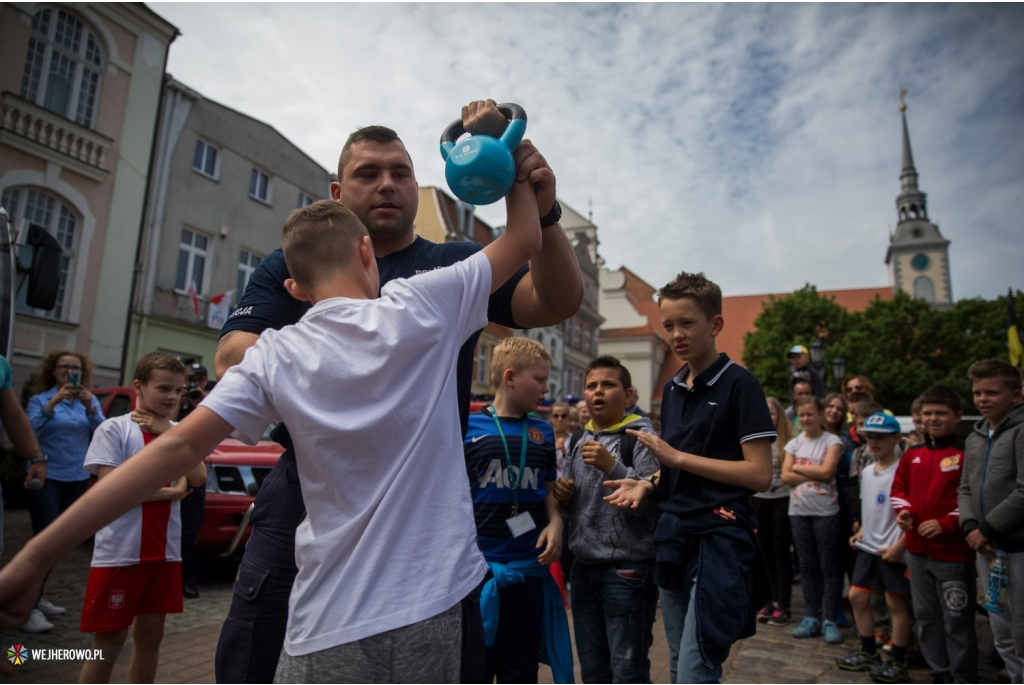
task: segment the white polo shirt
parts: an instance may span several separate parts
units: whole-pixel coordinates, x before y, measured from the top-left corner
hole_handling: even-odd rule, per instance
[[[463,341],[486,324],[492,272],[486,256],[480,252],[452,266],[388,283],[377,300],[335,298],[317,303],[296,325],[265,331],[239,364],[227,373],[202,404],[236,428],[236,436],[254,444],[270,421],[284,420],[293,440],[307,515],[296,532],[297,576],[290,599],[285,651],[292,656],[304,655],[422,621],[455,606],[479,584],[487,569],[476,544],[476,530],[464,460],[456,388],[456,360]]]

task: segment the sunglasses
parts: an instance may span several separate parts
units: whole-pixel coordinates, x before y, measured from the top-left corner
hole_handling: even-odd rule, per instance
[[[555,419],[563,418],[567,418],[570,416],[567,414],[552,413],[550,418],[557,418]]]
[[[855,386],[847,386],[847,391],[850,392],[857,392],[865,390],[863,385],[857,385]]]

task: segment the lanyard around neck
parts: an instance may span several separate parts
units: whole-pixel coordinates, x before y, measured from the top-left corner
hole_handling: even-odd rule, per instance
[[[514,472],[511,459],[510,449],[499,418],[494,407],[490,405],[489,412],[495,423],[504,448],[507,479],[512,490],[513,500],[513,505],[517,507],[518,503],[518,488],[525,469],[527,449],[528,416],[524,416],[522,423],[521,436],[521,447],[519,468],[518,473]]]

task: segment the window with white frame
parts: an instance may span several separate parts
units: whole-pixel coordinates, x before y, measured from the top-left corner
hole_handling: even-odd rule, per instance
[[[214,179],[219,178],[219,153],[217,148],[202,140],[197,139],[194,152],[192,167],[195,171]]]
[[[16,306],[19,311],[58,320],[66,320],[68,316],[68,285],[73,282],[77,241],[80,219],[74,211],[57,197],[41,190],[28,187],[15,187],[4,190],[0,202],[13,219],[15,228],[22,230],[21,239],[27,234],[29,224],[39,225],[56,238],[62,249],[56,305],[53,310],[47,311],[29,307],[26,300],[27,287],[23,287],[19,293]]]
[[[99,40],[85,24],[67,11],[53,7],[45,7],[34,14],[21,87],[21,97],[86,127],[92,128],[98,104],[103,58]]]
[[[190,229],[183,228],[181,234],[175,284],[175,290],[181,293],[187,293],[190,283],[194,283],[196,291],[200,295],[203,291],[205,268],[208,258],[209,237]]]
[[[270,203],[270,179],[268,175],[257,168],[253,168],[251,172],[249,191],[250,196],[265,203]]]
[[[262,260],[262,257],[252,252],[241,250],[239,256],[236,290],[234,299],[236,303],[240,300],[253,273]]]
[[[304,193],[300,191],[298,195],[296,208],[300,208],[311,205],[314,201],[313,197]]]

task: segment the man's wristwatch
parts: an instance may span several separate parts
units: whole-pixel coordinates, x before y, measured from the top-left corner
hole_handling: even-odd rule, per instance
[[[540,218],[540,224],[541,228],[545,228],[559,222],[562,214],[562,209],[557,200],[556,200],[548,214]]]
[[[38,463],[44,463],[44,464],[48,463],[48,459],[47,455],[43,454],[38,457],[32,458],[28,460],[28,465],[34,465]]]

